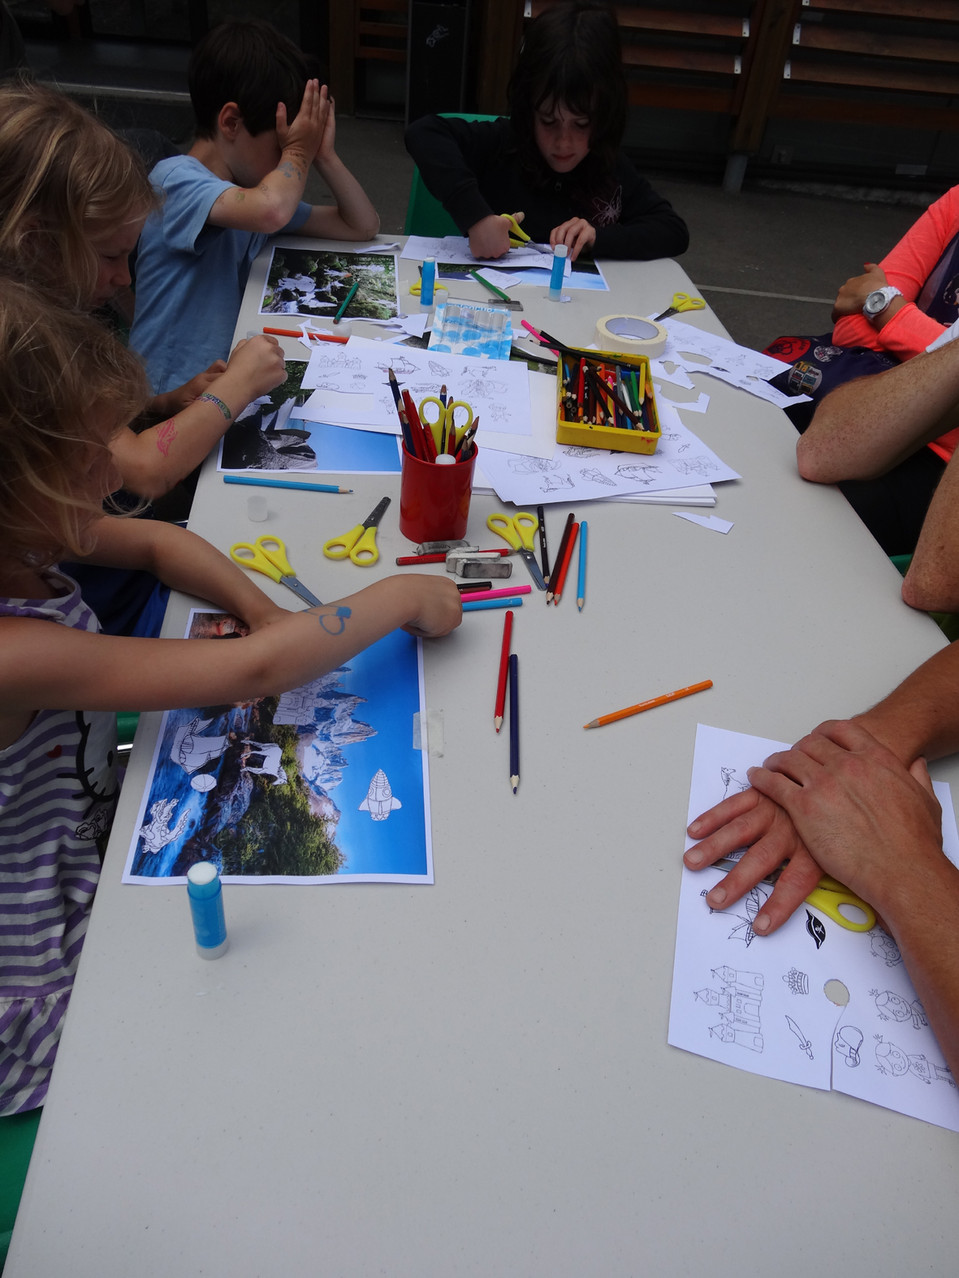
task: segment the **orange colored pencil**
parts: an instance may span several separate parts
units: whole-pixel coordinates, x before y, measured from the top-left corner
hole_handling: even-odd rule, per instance
[[[307,335],[310,339],[345,344],[349,341],[348,337],[343,335],[322,333],[314,330],[307,330]],[[301,330],[291,330],[264,326],[263,333],[273,335],[297,338],[303,335]]]
[[[708,679],[683,688],[597,718],[583,726],[587,729],[599,727],[699,692],[711,688],[713,684],[712,680]]]
[[[553,592],[552,603],[557,606],[560,601],[569,565],[571,561],[574,548],[580,526],[579,522],[574,522],[571,527],[569,539],[559,571],[556,575],[556,580]]]
[[[511,633],[514,614],[512,610],[507,610],[505,614],[500,663],[494,713],[494,724],[496,732],[500,731],[504,718],[506,689],[509,664]]]

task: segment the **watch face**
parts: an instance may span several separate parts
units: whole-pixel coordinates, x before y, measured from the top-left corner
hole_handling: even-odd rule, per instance
[[[868,295],[863,306],[863,313],[868,317],[873,317],[877,315],[887,306],[890,299],[887,296],[885,290],[880,289],[872,292]]]

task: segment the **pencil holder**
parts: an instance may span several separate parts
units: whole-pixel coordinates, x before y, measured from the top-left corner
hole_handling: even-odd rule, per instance
[[[474,445],[471,457],[451,465],[422,461],[403,449],[400,492],[399,531],[412,542],[459,540],[465,536],[469,513],[473,474],[477,451]]]
[[[581,361],[596,372],[620,369],[620,379],[629,378],[624,401],[633,405],[638,419],[625,428],[615,423],[615,418],[608,416],[602,424],[588,419],[588,412],[584,412],[582,420],[576,410],[590,398],[588,380],[581,394],[577,383],[578,363],[571,351],[559,359],[557,369],[557,443],[646,454],[654,453],[661,437],[661,430],[657,414],[648,360],[646,356],[597,351],[576,351]],[[642,372],[642,394],[637,396],[633,375]],[[628,420],[623,414],[619,414],[619,422]]]

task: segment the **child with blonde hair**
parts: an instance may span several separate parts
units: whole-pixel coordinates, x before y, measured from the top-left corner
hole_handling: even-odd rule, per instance
[[[242,702],[292,689],[336,668],[396,627],[430,638],[445,635],[461,621],[460,596],[449,578],[418,575],[385,578],[336,603],[291,614],[272,602],[243,571],[206,542],[176,525],[104,515],[101,506],[118,481],[110,443],[146,398],[139,364],[100,323],[52,302],[35,287],[0,278],[0,862],[0,1116],[31,1110],[44,1099],[117,798],[114,712]],[[122,567],[150,566],[168,585],[205,599],[241,619],[248,632],[235,642],[103,636],[73,581],[56,567],[64,555]]]
[[[60,93],[29,81],[0,84],[0,261],[5,269],[46,286],[69,303],[93,311],[130,284],[129,259],[148,215],[158,200],[138,156],[101,121]],[[111,445],[125,489],[152,501],[166,493],[204,460],[235,416],[254,399],[281,384],[285,375],[283,356],[274,338],[259,336],[238,344],[227,364],[219,359],[182,386],[152,400],[149,411],[161,421],[137,434],[132,428],[118,432]]]

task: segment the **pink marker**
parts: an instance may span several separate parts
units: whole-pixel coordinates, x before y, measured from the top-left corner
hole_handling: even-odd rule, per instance
[[[505,598],[530,593],[532,586],[528,585],[519,585],[509,588],[501,588],[470,592],[463,592],[462,597],[463,602]]]

